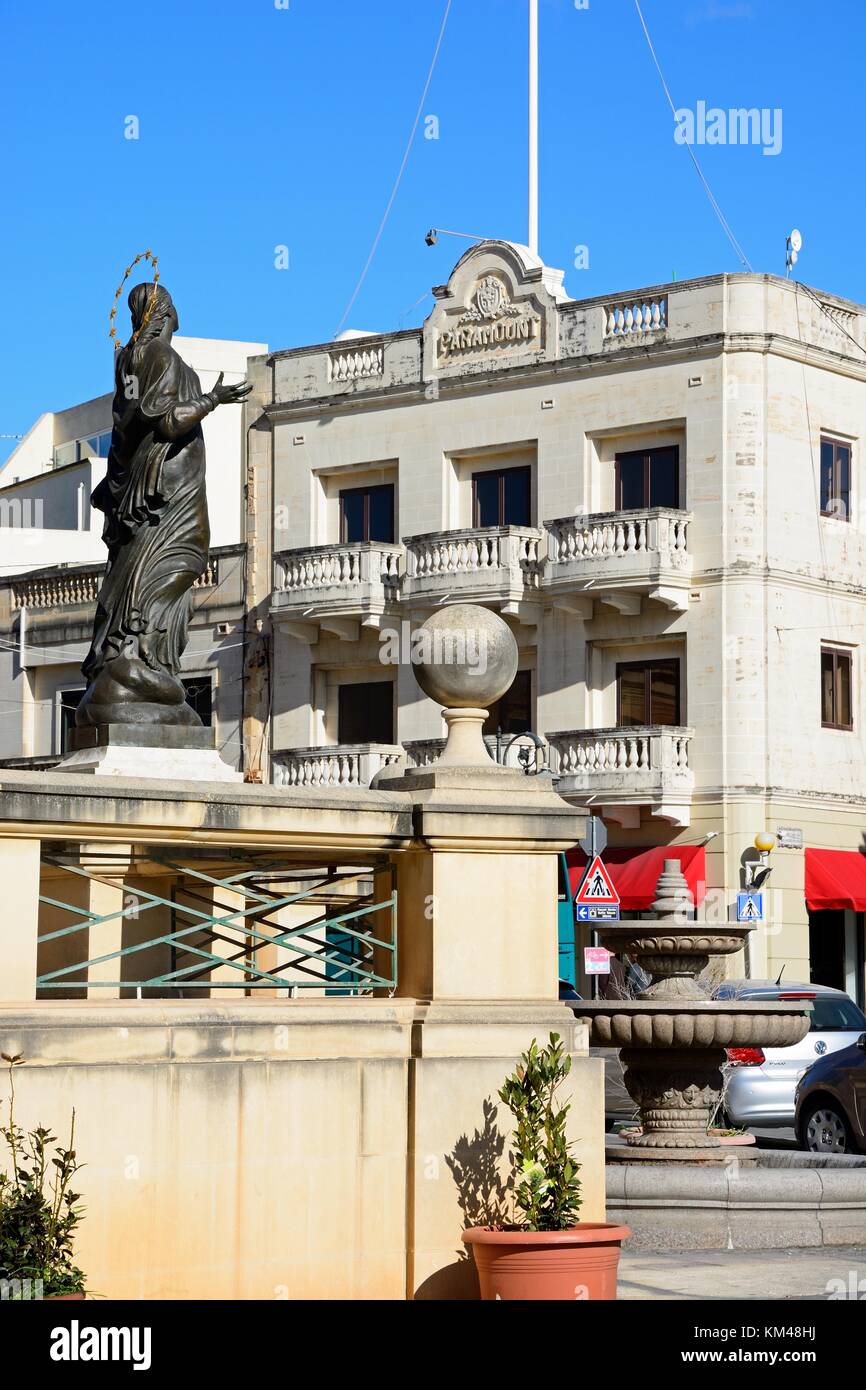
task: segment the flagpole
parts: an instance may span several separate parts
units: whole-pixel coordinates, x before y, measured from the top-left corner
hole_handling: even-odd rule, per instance
[[[529,0],[529,23],[528,46],[529,61],[528,82],[528,245],[532,253],[538,254],[538,0]]]

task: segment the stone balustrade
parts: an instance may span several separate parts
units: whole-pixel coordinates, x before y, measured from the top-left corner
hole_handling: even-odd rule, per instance
[[[658,815],[680,825],[688,823],[688,810],[694,779],[689,764],[689,746],[694,731],[687,727],[655,725],[575,730],[547,734],[551,757],[551,769],[558,778],[558,790],[565,798],[593,796],[593,804],[600,807],[623,806],[635,809],[647,804]]]
[[[550,559],[557,563],[577,562],[590,559],[658,554],[666,564],[679,568],[684,568],[688,561],[688,529],[692,514],[686,512],[659,508],[639,511],[577,515],[545,522],[551,538]]]
[[[648,297],[609,303],[604,306],[604,338],[622,338],[666,329],[668,325],[668,294],[657,294]]]
[[[44,575],[27,575],[19,582],[13,582],[13,609],[50,609],[95,603],[104,577],[105,566],[96,566],[86,569],[73,568],[56,570]],[[214,587],[219,581],[217,559],[212,557],[209,561],[206,570],[194,584],[195,588]]]
[[[518,601],[534,595],[541,587],[546,560],[542,530],[530,527],[505,526],[501,527],[456,529],[406,538],[407,567],[402,596],[408,599],[449,597],[469,601],[497,599]]]
[[[831,351],[847,355],[858,346],[863,347],[863,319],[854,310],[847,310],[829,301],[811,301],[811,327],[813,339],[821,346]]]
[[[687,606],[692,563],[687,543],[691,513],[674,509],[654,509],[559,518],[545,523],[546,531],[534,527],[461,528],[405,538],[405,553],[402,545],[377,542],[331,544],[280,551],[274,557],[274,611],[286,617],[315,623],[330,615],[365,619],[383,613],[397,598],[417,604],[447,600],[508,604],[535,603],[546,594],[575,595],[586,605],[596,598],[621,603],[609,594],[623,590],[656,598],[673,609]]]
[[[273,614],[314,624],[331,619],[338,625],[334,630],[346,637],[357,637],[357,630],[341,626],[348,621],[376,622],[398,595],[403,549],[401,545],[376,542],[358,542],[309,547],[279,552],[274,556],[274,589],[272,600]]]
[[[332,350],[329,354],[329,381],[337,383],[351,382],[356,380],[382,377],[384,370],[384,348],[380,342],[369,346]]]
[[[399,745],[364,743],[300,748],[276,752],[272,758],[273,781],[276,786],[300,787],[356,788],[367,787],[374,776],[383,768],[400,760],[404,755],[404,750]]]
[[[399,580],[402,549],[401,545],[369,542],[317,546],[281,552],[275,556],[275,591],[282,594],[337,587],[359,587],[365,583],[380,584],[387,587],[395,587]]]
[[[545,523],[550,539],[549,567],[545,587],[556,593],[587,592],[585,585],[591,582],[593,593],[603,597],[606,591],[626,590],[656,598],[671,608],[681,609],[687,606],[692,563],[687,540],[692,513],[676,509],[654,508],[641,510],[579,515],[551,520]]]

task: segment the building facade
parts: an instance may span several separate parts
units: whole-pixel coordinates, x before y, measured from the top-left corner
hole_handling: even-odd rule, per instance
[[[565,295],[561,274],[510,242],[481,242],[461,257],[422,329],[349,339],[262,356],[249,364],[258,389],[248,408],[251,582],[261,632],[271,631],[270,676],[249,708],[249,737],[268,727],[272,781],[288,785],[356,785],[401,756],[420,764],[435,755],[445,728],[414,682],[408,650],[412,630],[441,603],[463,599],[493,607],[512,625],[521,652],[518,679],[487,721],[490,738],[531,730],[542,739],[561,794],[605,819],[612,859],[625,885],[639,880],[641,856],[667,849],[688,866],[702,916],[728,918],[748,880],[756,832],[780,833],[744,971],[840,984],[862,1000],[866,894],[863,651],[866,629],[866,502],[858,464],[866,423],[866,309],[775,276],[730,274],[576,302]],[[637,886],[622,895],[624,906],[637,912],[650,904]]]
[[[603,819],[611,868],[628,914],[648,910],[663,857],[678,856],[705,921],[728,920],[760,863],[753,839],[761,831],[778,837],[757,909],[762,912],[745,957],[729,962],[730,973],[837,984],[863,1003],[866,817],[864,651],[866,643],[866,502],[860,448],[866,433],[866,308],[771,275],[722,275],[578,301],[566,296],[562,275],[511,242],[479,242],[459,260],[422,329],[360,335],[270,354],[257,344],[211,344],[212,366],[247,374],[256,387],[246,406],[208,418],[226,427],[224,444],[207,439],[215,555],[198,589],[185,668],[191,696],[216,724],[223,756],[253,781],[332,788],[365,786],[389,763],[428,763],[440,749],[445,725],[411,673],[412,633],[441,604],[463,600],[497,609],[516,633],[519,675],[488,718],[490,750],[515,763],[522,747],[551,770],[563,797]],[[0,758],[58,759],[78,695],[103,552],[86,497],[99,475],[100,437],[110,426],[110,397],[51,420],[51,473],[21,466],[50,447],[44,418],[2,473],[9,504],[38,490],[50,509],[29,564],[18,564],[23,527],[3,530],[0,587]],[[584,864],[577,851],[568,863],[573,882]],[[180,349],[207,376],[188,339]]]

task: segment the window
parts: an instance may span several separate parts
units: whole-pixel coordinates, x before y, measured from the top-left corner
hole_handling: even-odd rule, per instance
[[[616,510],[638,510],[653,507],[679,508],[679,450],[677,446],[624,452],[615,455],[616,481]]]
[[[62,755],[71,751],[71,736],[75,726],[75,717],[77,708],[85,692],[85,687],[75,689],[61,690],[58,695],[59,705],[59,751]]]
[[[631,727],[653,725],[680,725],[680,663],[678,659],[647,662],[619,663],[616,669],[617,691],[617,722],[620,727]]]
[[[510,688],[502,697],[491,705],[483,729],[484,735],[495,735],[500,730],[505,735],[512,735],[525,732],[532,726],[531,681],[531,670],[518,671]]]
[[[108,458],[112,435],[112,431],[108,430],[85,438],[69,442],[56,446],[53,451],[53,468],[60,468],[93,457]]]
[[[376,743],[392,744],[394,740],[393,697],[393,681],[378,682],[358,682],[341,684],[338,689],[338,743],[343,744]]]
[[[182,683],[186,692],[186,702],[199,716],[204,726],[209,728],[212,724],[212,681],[210,676],[184,679]]]
[[[342,543],[376,541],[390,543],[394,541],[394,484],[344,489],[339,493],[341,539]]]
[[[852,710],[852,654],[848,651],[825,647],[821,647],[821,721],[823,727],[849,730],[853,729]]]
[[[106,458],[110,449],[111,437],[111,430],[89,437],[78,442],[79,458],[93,457]]]
[[[473,527],[531,526],[531,467],[525,466],[474,473],[472,478],[473,498]]]
[[[77,446],[75,441],[54,447],[53,456],[53,463],[55,468],[59,468],[64,467],[77,461]]]
[[[820,507],[822,515],[835,517],[846,521],[850,521],[850,503],[851,449],[849,444],[822,436],[820,450]]]

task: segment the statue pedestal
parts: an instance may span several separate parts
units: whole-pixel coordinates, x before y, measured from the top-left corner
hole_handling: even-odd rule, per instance
[[[201,726],[110,724],[96,727],[76,729],[73,734],[73,751],[58,764],[57,771],[121,777],[202,782],[243,782],[243,775],[223,761],[215,745],[215,730]]]

